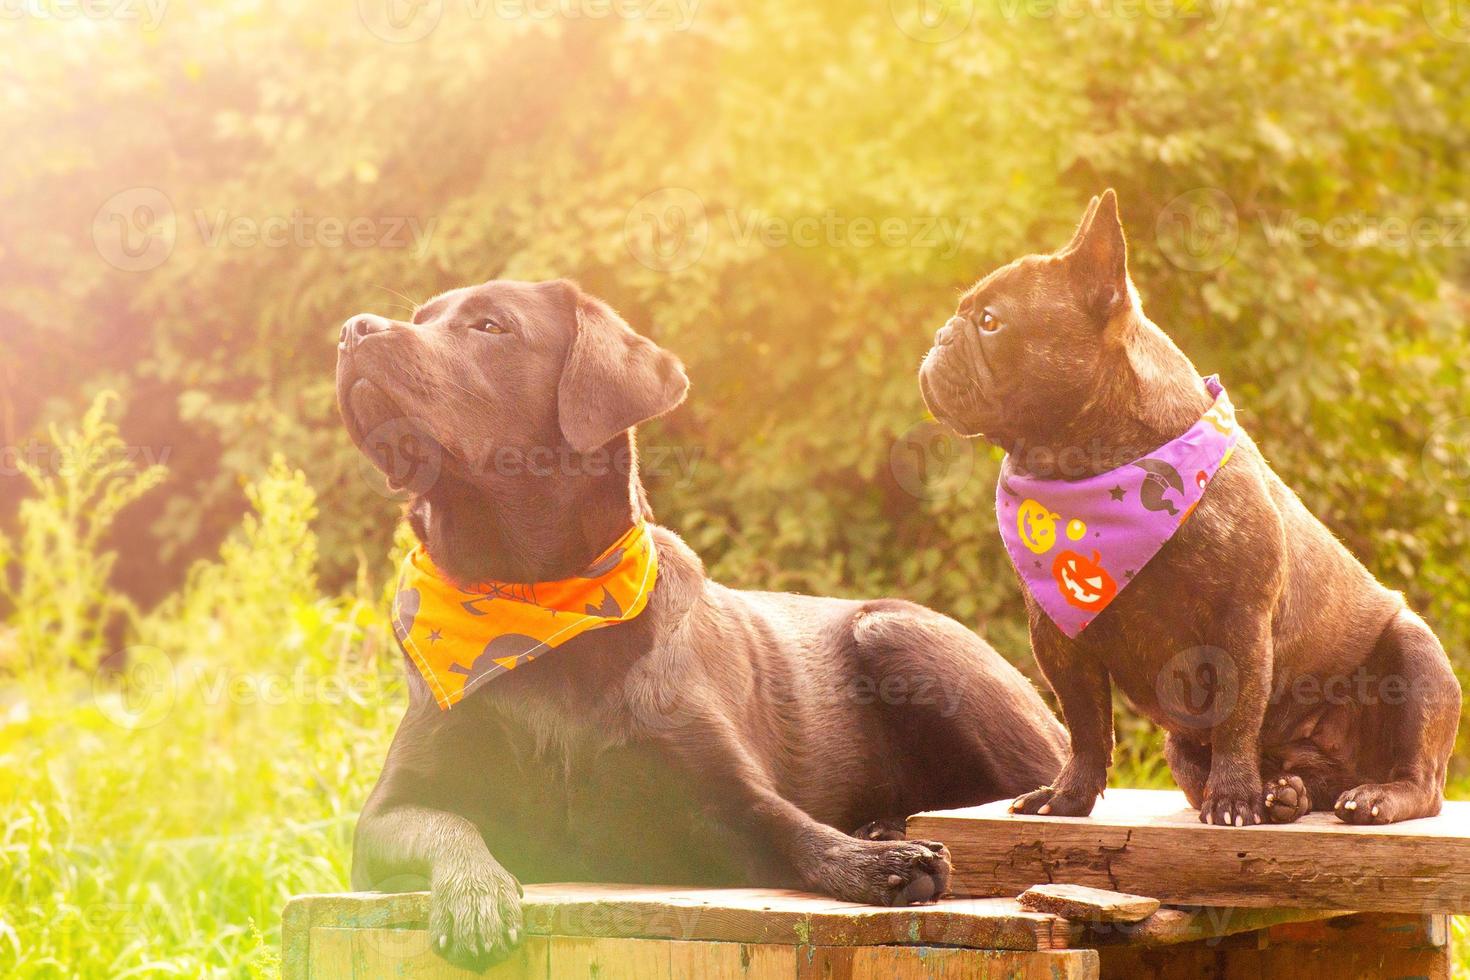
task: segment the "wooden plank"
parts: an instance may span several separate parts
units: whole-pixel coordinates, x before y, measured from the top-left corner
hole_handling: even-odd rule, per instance
[[[1451,980],[1452,970],[1449,949],[1395,950],[1369,947],[1288,945],[1270,944],[1260,951],[1231,951],[1226,954],[1227,978],[1259,978],[1290,977],[1294,980],[1343,980],[1347,978],[1383,978],[1387,980]]]
[[[1204,941],[1215,947],[1234,936],[1249,936],[1284,923],[1310,922],[1342,916],[1338,912],[1279,908],[1269,909],[1247,909],[1232,907],[1203,907],[1194,909],[1163,908],[1152,916],[1137,923],[1090,923],[1085,934],[1077,939],[1076,945],[1100,948],[1122,945],[1144,948],[1182,945]]]
[[[1324,930],[1345,929],[1344,939],[1317,933],[1318,924],[1308,924],[1299,933],[1309,941],[1292,941],[1294,926],[1248,934],[1235,938],[1259,940],[1253,943],[1241,943],[1233,939],[1191,943],[1163,948],[1129,945],[1100,948],[1101,977],[1122,980],[1196,980],[1204,976],[1220,980],[1264,980],[1276,977],[1290,977],[1294,980],[1343,980],[1347,978],[1377,978],[1381,980],[1450,980],[1450,953],[1447,947],[1409,946],[1390,938],[1394,917],[1384,917],[1389,932],[1375,934],[1368,928],[1378,916],[1338,917],[1320,925]],[[1362,942],[1345,939],[1349,935],[1360,937]],[[1361,920],[1354,926],[1347,921],[1351,919]]]
[[[569,938],[558,938],[551,943],[548,975],[560,980],[667,980],[670,976],[670,943],[656,940],[620,939]]]
[[[548,952],[551,941],[543,937],[529,937],[518,946],[507,959],[480,973],[453,966],[432,952],[428,932],[421,930],[325,927],[317,926],[310,931],[309,980],[374,980],[381,977],[393,977],[399,980],[542,980],[548,976]]]
[[[797,974],[797,964],[800,947],[716,942],[670,942],[670,980],[794,980]]]
[[[568,884],[527,886],[526,929],[537,934],[615,936],[787,944],[842,945],[944,943],[988,948],[1030,950],[1068,944],[1074,933],[1055,917],[1028,912],[1013,901],[958,899],[909,908],[889,908],[851,904],[801,892],[767,889],[677,889]]]
[[[1047,884],[1030,887],[1018,897],[1020,906],[1031,911],[1055,914],[1069,920],[1079,920],[1090,923],[1138,923],[1159,911],[1161,903],[1153,898],[1078,885],[1060,884]]]
[[[311,951],[310,936],[312,914],[324,903],[292,899],[288,901],[282,912],[281,951],[281,980],[309,980],[310,972],[309,956]]]
[[[544,935],[720,941],[785,945],[933,944],[1020,950],[1063,948],[1072,945],[1081,930],[1055,916],[1023,910],[1013,898],[949,899],[927,906],[892,908],[858,905],[789,890],[685,888],[572,884],[528,884],[523,902],[524,928],[527,935]],[[285,914],[290,922],[349,928],[424,928],[428,918],[427,893],[361,894],[302,896],[292,899]],[[289,948],[283,951],[283,960],[295,953]]]
[[[798,980],[968,980],[1096,980],[1099,976],[1099,954],[1092,950],[1019,952],[927,947],[812,947],[802,950]]]
[[[1179,947],[1141,949],[1130,947],[1114,947],[1100,950],[1100,977],[1104,980],[1203,980],[1226,980],[1224,959],[1228,954],[1224,951],[1198,944]],[[1237,973],[1231,980],[1242,980],[1241,974]],[[1263,980],[1258,974],[1250,980]]]
[[[1345,944],[1397,949],[1442,948],[1448,944],[1450,932],[1449,916],[1442,915],[1372,914],[1339,916],[1323,920],[1276,925],[1269,930],[1269,939],[1275,943],[1287,942],[1323,945]]]
[[[1224,908],[1162,909],[1140,924],[1070,922],[1057,916],[1024,910],[1014,898],[950,898],[934,905],[901,910],[852,905],[802,893],[753,889],[662,889],[643,886],[562,884],[527,886],[525,930],[528,935],[565,935],[610,938],[655,938],[777,945],[937,945],[984,949],[1060,949],[1130,942],[1151,946],[1214,939],[1283,923],[1341,915],[1335,911]],[[423,893],[391,894],[299,896],[286,907],[285,923],[298,932],[303,922],[342,928],[423,929],[427,923],[428,897]],[[283,926],[283,962],[298,962],[305,944]],[[307,980],[304,971],[287,980]]]
[[[1015,895],[1035,884],[1058,882],[1149,894],[1169,903],[1197,906],[1288,907],[1356,911],[1438,913],[1470,910],[1470,803],[1450,802],[1439,817],[1374,827],[1350,826],[1328,813],[1312,814],[1297,823],[1236,828],[1204,825],[1177,792],[1111,789],[1088,819],[1008,814],[1005,800],[968,809],[919,814],[909,820],[909,836],[946,842],[954,858],[954,890],[975,895]]]

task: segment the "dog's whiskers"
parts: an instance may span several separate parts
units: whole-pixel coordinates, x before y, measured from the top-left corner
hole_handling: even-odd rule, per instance
[[[390,293],[402,299],[409,304],[411,313],[423,304],[402,293],[394,289],[376,283],[374,288],[378,288]]]

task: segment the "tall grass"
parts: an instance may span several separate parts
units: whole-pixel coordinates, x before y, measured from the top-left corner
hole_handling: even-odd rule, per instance
[[[109,521],[160,478],[157,472],[116,464],[120,444],[101,400],[74,430],[53,433],[64,459],[81,461],[75,473],[27,472],[35,493],[23,511],[20,543],[7,542],[17,606],[0,634],[0,977],[268,977],[277,974],[280,909],[290,894],[346,888],[353,819],[376,776],[405,696],[385,621],[386,598],[364,580],[340,596],[320,596],[315,579],[314,494],[302,476],[278,459],[248,490],[253,509],[214,560],[195,567],[179,592],[147,615],[125,606],[104,584],[111,558],[97,549]],[[1155,732],[1124,720],[1115,783],[1169,787]],[[106,617],[122,614],[132,641],[120,676],[96,672]],[[1470,963],[1470,937],[1456,920],[1457,962]]]
[[[363,584],[341,596],[322,597],[315,586],[314,495],[301,476],[278,459],[248,491],[254,509],[214,560],[195,567],[181,591],[150,614],[129,613],[130,647],[120,676],[97,672],[101,618],[118,609],[104,582],[110,558],[94,547],[121,507],[87,507],[82,499],[125,501],[157,482],[157,474],[117,465],[119,444],[101,401],[76,430],[54,433],[66,459],[114,462],[92,473],[28,474],[36,491],[22,515],[22,547],[14,547],[16,609],[0,645],[0,976],[274,976],[281,904],[293,893],[345,888],[352,821],[375,777],[403,699],[396,658],[388,654],[382,598]],[[44,600],[64,580],[69,594]]]

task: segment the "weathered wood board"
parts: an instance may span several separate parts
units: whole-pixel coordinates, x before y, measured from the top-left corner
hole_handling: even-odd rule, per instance
[[[1422,916],[1381,914],[1340,916],[1327,919],[1284,924],[1227,938],[1164,948],[1129,943],[1101,947],[1101,977],[1134,980],[1188,980],[1207,976],[1216,980],[1265,980],[1278,977],[1300,980],[1451,980],[1452,971],[1447,931],[1447,915]]]
[[[688,889],[589,884],[527,885],[523,908],[527,936],[510,959],[480,976],[450,966],[432,952],[427,928],[428,897],[425,893],[303,896],[290,901],[283,917],[282,975],[287,980],[357,980],[389,975],[407,980],[463,980],[474,975],[494,980],[595,977],[599,980],[696,977],[774,980],[978,977],[1096,980],[1098,953],[1087,948],[1064,949],[1085,930],[1054,916],[1024,911],[1014,899],[957,899],[923,907],[891,909],[856,905],[791,891],[752,889]]]
[[[1215,908],[1163,909],[1137,923],[1072,921],[1022,909],[1016,898],[953,899],[921,908],[887,909],[852,905],[817,896],[781,890],[660,888],[641,886],[569,884],[527,886],[524,905],[527,936],[509,959],[479,976],[451,967],[432,952],[427,928],[428,896],[422,893],[303,896],[290,901],[283,917],[282,973],[285,980],[368,980],[388,976],[409,980],[560,980],[565,977],[742,980],[898,980],[957,977],[1084,980],[1106,977],[1149,980],[1188,976],[1262,977],[1267,967],[1284,975],[1448,978],[1446,928],[1444,916],[1344,916],[1310,910]],[[1349,972],[1321,973],[1322,963]]]
[[[1204,825],[1179,792],[1110,789],[1088,819],[1009,814],[1006,801],[966,809],[919,814],[909,820],[909,836],[944,841],[955,863],[954,891],[977,896],[1013,896],[1038,883],[1067,883],[1148,895],[1175,905],[1323,909],[1427,914],[1470,911],[1470,802],[1449,802],[1438,817],[1374,827],[1349,826],[1329,813],[1312,814],[1297,823],[1236,828]]]
[[[1069,920],[1096,923],[1138,923],[1159,912],[1161,902],[1154,898],[1071,884],[1043,884],[1030,887],[1019,896],[1019,905],[1029,911],[1051,913]]]

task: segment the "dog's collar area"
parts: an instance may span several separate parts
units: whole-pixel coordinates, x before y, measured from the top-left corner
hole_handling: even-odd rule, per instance
[[[1210,375],[1203,382],[1215,401],[1188,431],[1132,462],[1081,480],[1044,479],[1017,472],[1009,457],[1003,461],[996,494],[996,508],[1002,538],[1018,574],[1037,603],[1067,636],[1076,637],[1125,588],[1194,511],[1211,480],[1233,453],[1238,437],[1234,408],[1218,378]]]
[[[404,558],[393,603],[392,624],[396,637],[424,678],[441,709],[447,709],[485,681],[504,674],[586,632],[630,620],[643,611],[656,581],[658,560],[651,527],[640,521],[575,577],[534,583],[483,582],[466,588],[453,582],[437,567],[421,544]]]

